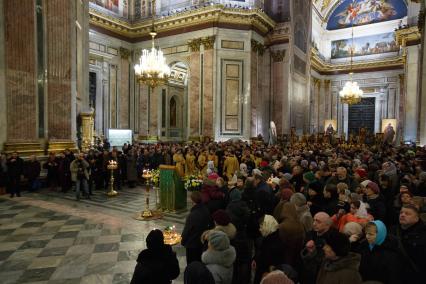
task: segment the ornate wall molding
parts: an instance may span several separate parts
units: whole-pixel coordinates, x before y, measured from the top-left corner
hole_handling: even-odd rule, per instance
[[[214,36],[211,36],[203,38],[202,37],[201,41],[203,45],[205,50],[209,50],[214,48],[214,45],[216,37]]]
[[[197,39],[193,39],[188,41],[188,45],[190,49],[192,52],[196,52],[200,51],[200,48],[202,43],[202,39],[200,38],[195,38]]]
[[[279,50],[275,51],[271,51],[271,56],[274,62],[282,62],[284,60],[286,52],[286,50]]]
[[[355,72],[365,72],[381,70],[400,69],[404,69],[405,59],[403,55],[395,57],[377,60],[354,62],[352,69]],[[319,55],[317,50],[311,48],[311,65],[314,70],[323,75],[334,75],[338,74],[347,73],[351,71],[349,64],[345,63],[333,63],[324,61]]]
[[[264,56],[263,55],[265,51],[265,46],[257,41],[253,39],[251,41],[251,47],[252,51],[256,53],[260,56]]]
[[[232,26],[238,29],[249,30],[254,30],[262,35],[266,35],[275,26],[275,22],[271,19],[260,9],[249,9],[229,8],[219,4],[199,8],[162,18],[156,19],[156,29],[160,37],[167,35],[179,34],[183,28],[186,30],[197,27],[200,29],[208,27],[228,27]],[[90,24],[109,31],[131,40],[145,38],[149,39],[149,34],[151,27],[151,20],[149,19],[134,24],[111,16],[103,13],[95,9],[91,8],[89,12],[90,20]]]
[[[126,49],[127,48],[120,47],[119,52],[122,59],[128,59],[131,53],[130,50]]]
[[[417,26],[412,26],[414,27],[403,28],[405,29],[400,29],[395,31],[396,41],[399,45],[404,47],[411,44],[408,43],[413,43],[418,44],[420,43],[421,35]]]

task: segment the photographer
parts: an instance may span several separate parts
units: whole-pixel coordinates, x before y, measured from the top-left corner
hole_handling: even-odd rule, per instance
[[[85,154],[81,153],[77,156],[79,157],[73,161],[70,166],[72,181],[74,181],[76,186],[76,199],[79,200],[80,198],[80,189],[82,186],[84,194],[90,200],[90,196],[88,192],[89,169],[89,163],[84,159],[84,155]]]

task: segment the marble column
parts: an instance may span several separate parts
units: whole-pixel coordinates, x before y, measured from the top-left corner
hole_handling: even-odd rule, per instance
[[[119,110],[118,112],[119,117],[118,128],[127,129],[129,128],[129,117],[130,113],[129,106],[129,60],[130,52],[127,48],[120,47],[121,65],[120,64],[121,70],[120,74],[121,78],[120,83],[119,102],[118,106]]]
[[[422,45],[421,43],[422,49],[421,48],[422,57],[421,55],[420,84],[421,91],[420,96],[420,111],[419,132],[419,139],[421,145],[426,145],[426,50],[425,46],[426,42],[425,38],[426,34],[425,30],[426,14],[426,7],[425,1],[421,1],[421,11],[419,15],[419,29],[421,33]]]
[[[188,107],[189,117],[189,139],[191,140],[199,137],[200,133],[200,51],[201,39],[194,39],[189,44],[191,51],[189,63],[190,74],[189,81],[189,103]]]
[[[250,137],[255,137],[259,134],[257,127],[258,115],[259,109],[261,105],[259,101],[258,86],[258,58],[257,51],[253,48],[253,44],[252,42],[251,63],[250,70],[251,74],[250,79],[250,85],[251,107],[251,121],[250,126],[251,130],[250,133]]]
[[[30,153],[43,152],[40,148],[37,132],[38,132],[37,101],[36,80],[37,64],[35,55],[36,46],[35,29],[36,31],[35,12],[35,0],[29,0],[18,1],[12,0],[4,0],[3,3],[4,39],[1,43],[4,47],[4,54],[5,58],[4,65],[6,73],[5,78],[5,89],[6,99],[2,99],[6,104],[6,108],[7,126],[5,130],[7,136],[5,146],[5,151],[12,151],[16,150],[23,153]]]
[[[272,120],[275,122],[277,130],[277,135],[288,134],[290,133],[290,112],[289,107],[290,105],[288,97],[287,81],[285,77],[286,65],[284,61],[285,55],[286,50],[280,50],[276,51],[271,51],[272,63],[272,76],[273,80],[272,83],[273,89],[272,108]]]
[[[148,128],[149,126],[149,135],[152,139],[156,140],[160,136],[158,124],[158,116],[159,112],[158,110],[159,106],[159,102],[161,102],[161,88],[157,87],[157,88],[149,90],[149,98],[148,96],[149,104],[149,120],[148,118],[149,123]]]
[[[138,116],[139,122],[139,135],[143,136],[147,136],[148,134],[148,118],[149,114],[148,107],[148,87],[145,85],[137,85],[139,88],[139,118]]]
[[[214,55],[214,49],[215,37],[208,37],[203,40],[204,52],[203,59],[203,104],[203,124],[202,128],[203,132],[202,135],[205,136],[214,137],[213,121],[214,121],[213,115],[214,111],[213,95],[213,77]]]
[[[414,46],[408,46],[407,48],[406,72],[406,95],[405,124],[404,129],[405,127],[404,138],[407,141],[411,141],[415,142],[417,139],[418,114],[419,98],[419,56],[420,48],[419,44]]]
[[[399,100],[398,117],[397,115],[398,123],[398,129],[397,134],[399,138],[398,141],[404,141],[405,125],[405,105],[406,101],[405,96],[405,75],[400,73],[399,78]]]
[[[1,128],[0,135],[0,149],[2,149],[5,142],[7,138],[7,111],[6,84],[5,49],[5,28],[4,5],[4,0],[0,0],[0,130]]]

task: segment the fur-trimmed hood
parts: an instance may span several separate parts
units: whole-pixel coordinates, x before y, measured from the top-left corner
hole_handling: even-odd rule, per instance
[[[222,266],[228,268],[232,267],[236,257],[236,252],[234,247],[230,246],[228,249],[221,251],[217,251],[208,249],[208,250],[203,253],[201,258],[203,263],[207,265],[214,264]]]

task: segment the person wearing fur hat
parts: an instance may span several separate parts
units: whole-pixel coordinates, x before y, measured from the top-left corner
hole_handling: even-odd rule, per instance
[[[370,181],[367,186],[365,190],[365,193],[367,197],[367,202],[369,206],[369,213],[373,216],[375,220],[382,220],[384,221],[386,217],[386,210],[385,201],[383,197],[380,193],[380,190],[378,185],[374,182]]]
[[[164,244],[164,238],[163,233],[159,230],[155,229],[150,232],[147,237],[146,240],[147,249],[144,250],[138,255],[137,262],[131,282],[131,284],[168,284],[172,283],[172,280],[177,278],[180,272],[177,258],[170,245]]]
[[[236,257],[236,253],[234,247],[230,245],[230,240],[224,232],[220,231],[214,231],[209,234],[208,241],[208,249],[202,254],[201,259],[211,273],[214,279],[216,284],[232,284],[233,264]]]
[[[262,236],[261,242],[257,248],[252,266],[256,270],[255,274],[254,283],[259,284],[264,273],[268,272],[270,266],[276,266],[280,265],[284,263],[284,254],[285,248],[283,243],[279,235],[278,229],[279,225],[272,215],[264,215],[263,219],[260,223],[260,227],[259,230]]]
[[[397,243],[395,239],[390,239],[387,235],[387,229],[385,225],[382,221],[378,220],[367,223],[365,230],[366,239],[361,243],[357,252],[361,254],[361,261],[359,271],[362,277],[363,281],[376,281],[388,284],[393,284],[402,283],[401,272],[400,270],[401,266],[397,249]]]
[[[317,277],[316,284],[341,284],[345,283],[358,284],[362,284],[362,279],[358,270],[360,262],[360,255],[355,253],[350,252],[350,242],[346,235],[343,234],[336,231],[333,231],[327,236],[325,245],[323,246],[324,258]]]

